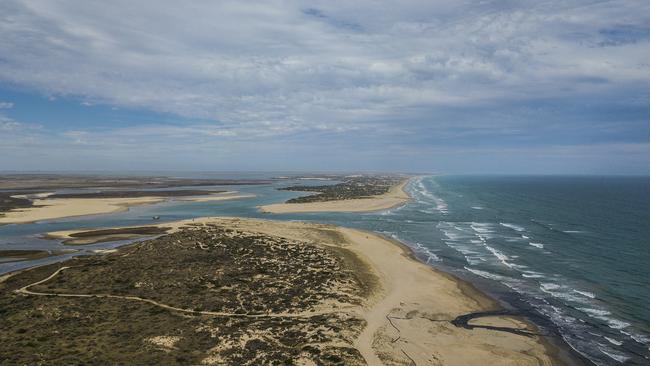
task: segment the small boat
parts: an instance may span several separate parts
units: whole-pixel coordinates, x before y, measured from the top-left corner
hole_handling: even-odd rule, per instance
[[[155,220],[159,220],[160,218],[160,216],[153,216],[152,219]]]

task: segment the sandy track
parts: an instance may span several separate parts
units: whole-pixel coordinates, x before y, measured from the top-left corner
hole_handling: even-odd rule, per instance
[[[296,313],[278,313],[256,314],[243,314],[223,312],[201,311],[176,307],[148,299],[135,296],[129,296],[105,294],[91,294],[51,293],[30,291],[29,288],[38,285],[42,284],[52,279],[62,271],[74,267],[65,266],[58,269],[48,277],[39,281],[27,285],[19,289],[15,290],[15,292],[27,295],[42,296],[70,297],[85,298],[109,298],[143,302],[151,304],[168,310],[198,315],[204,315],[226,317],[255,318],[306,318],[320,315],[338,313],[343,311],[356,309],[356,307],[342,307],[334,311],[311,311]]]

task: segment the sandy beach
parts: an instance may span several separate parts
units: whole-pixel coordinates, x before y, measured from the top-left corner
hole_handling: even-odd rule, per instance
[[[255,195],[249,194],[235,194],[238,192],[226,192],[224,193],[216,194],[200,196],[178,197],[173,200],[179,201],[200,202],[208,202],[229,200],[249,198],[255,197]]]
[[[170,200],[200,202],[206,202],[239,199],[253,197],[252,195],[238,195],[233,192],[227,192],[227,194],[219,194],[183,197],[136,197],[114,198],[51,198],[45,197],[33,199],[33,207],[13,209],[3,213],[5,214],[0,216],[0,225],[5,224],[19,224],[30,223],[45,220],[91,215],[112,213],[125,211],[132,206],[158,203]]]
[[[360,306],[342,307],[353,316],[362,318],[366,324],[351,346],[357,349],[369,365],[472,365],[476,364],[497,365],[548,365],[565,364],[555,356],[556,350],[548,345],[542,338],[534,334],[535,328],[519,318],[507,316],[493,316],[472,320],[471,324],[503,327],[532,333],[528,334],[515,334],[505,331],[479,328],[469,329],[455,326],[451,322],[459,316],[475,312],[498,309],[498,304],[468,284],[436,270],[414,259],[406,248],[392,241],[371,233],[328,225],[233,218],[204,218],[162,224],[170,233],[177,231],[186,225],[217,224],[232,229],[313,243],[330,248],[342,248],[353,253],[363,263],[357,266],[358,275],[374,277],[372,290]],[[56,233],[60,239],[75,232]]]
[[[260,206],[259,208],[262,212],[279,214],[284,213],[330,212],[368,212],[384,210],[399,206],[405,204],[411,197],[403,190],[409,180],[404,181],[393,187],[385,194],[370,198],[329,201],[302,203],[283,203]]]

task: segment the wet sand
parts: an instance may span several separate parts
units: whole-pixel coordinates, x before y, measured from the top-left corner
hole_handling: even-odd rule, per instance
[[[186,225],[196,226],[208,223],[247,232],[264,234],[337,248],[344,248],[354,254],[359,263],[356,267],[359,276],[372,277],[375,284],[361,306],[354,306],[345,311],[364,320],[366,325],[352,344],[358,350],[369,365],[471,365],[475,364],[498,365],[558,365],[566,363],[557,357],[557,350],[536,333],[535,327],[518,317],[498,314],[469,321],[475,325],[487,325],[488,327],[463,327],[452,323],[460,316],[472,313],[499,309],[498,304],[465,282],[438,271],[414,259],[409,251],[395,242],[372,233],[329,225],[232,218],[203,218],[155,225],[169,228],[169,232],[174,232]],[[500,330],[488,328],[497,326]]]
[[[47,233],[43,237],[47,239],[61,240],[65,245],[86,245],[104,242],[137,239],[145,237],[149,237],[162,234],[167,233],[169,227],[149,226],[141,226],[139,227],[131,227],[108,229],[99,229],[84,231],[74,230],[60,231]]]
[[[390,191],[384,194],[370,198],[341,200],[317,202],[301,203],[283,203],[260,206],[259,208],[262,212],[269,213],[296,213],[319,212],[368,212],[384,210],[400,206],[404,204],[410,200],[410,196],[403,190],[409,180],[406,180],[391,188]]]

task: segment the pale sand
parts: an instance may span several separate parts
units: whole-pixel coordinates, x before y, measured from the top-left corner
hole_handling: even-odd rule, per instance
[[[130,206],[149,204],[153,204],[171,200],[199,202],[219,201],[255,197],[252,195],[234,195],[235,192],[225,192],[229,194],[218,194],[198,196],[178,197],[148,197],[126,198],[60,198],[54,199],[44,198],[34,199],[32,207],[27,208],[15,209],[5,212],[3,216],[0,216],[0,225],[5,224],[21,224],[54,219],[127,211]]]
[[[410,200],[410,196],[403,190],[409,180],[406,180],[393,187],[385,194],[370,198],[360,199],[354,199],[330,201],[302,203],[283,203],[258,206],[262,212],[273,213],[294,213],[317,212],[367,212],[378,211],[393,208],[404,204]]]
[[[201,196],[177,197],[174,198],[175,201],[180,201],[203,202],[220,201],[229,200],[241,199],[248,198],[252,198],[256,196],[252,194],[239,195],[220,193],[221,194],[216,194]]]
[[[313,242],[319,245],[341,246],[353,252],[367,267],[358,271],[375,278],[373,292],[363,307],[350,310],[366,320],[367,325],[354,344],[370,365],[412,365],[411,359],[418,365],[544,365],[565,364],[555,358],[557,352],[538,336],[529,337],[498,331],[482,329],[470,330],[456,327],[449,322],[460,315],[495,308],[495,302],[475,290],[468,284],[436,270],[412,258],[411,254],[397,243],[371,233],[328,225],[233,218],[203,218],[156,225],[170,227],[175,231],[187,224],[215,223],[239,230],[278,236],[294,240]],[[533,330],[532,326],[516,318],[504,316],[494,316],[473,320],[471,324],[486,324]]]
[[[33,207],[11,210],[4,213],[4,216],[0,216],[0,224],[19,224],[47,220],[70,217],[109,213],[129,210],[129,206],[158,203],[164,201],[166,198],[158,197],[141,197],[137,198],[86,198],[38,199],[34,200]]]

